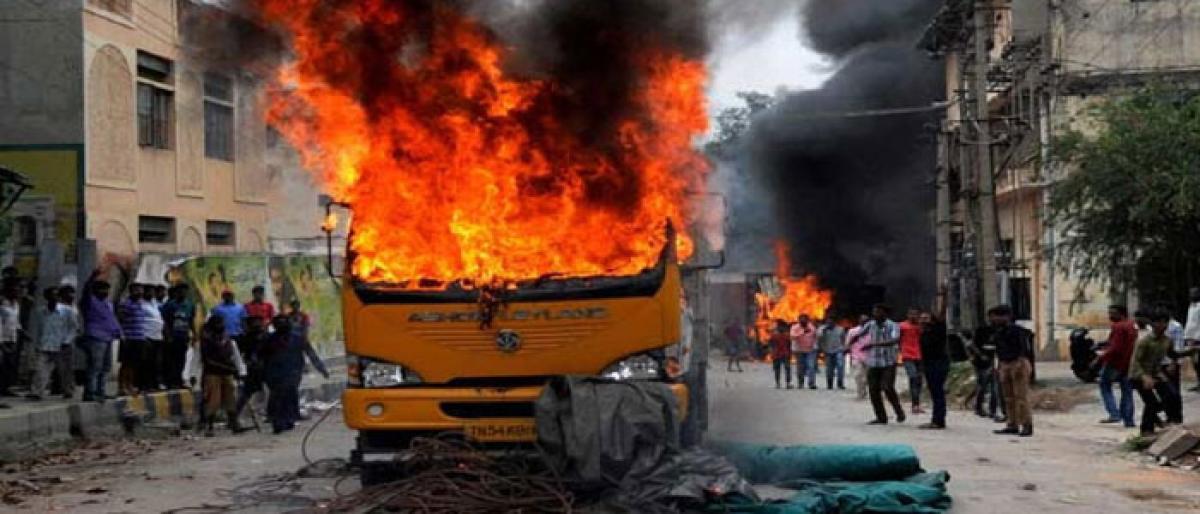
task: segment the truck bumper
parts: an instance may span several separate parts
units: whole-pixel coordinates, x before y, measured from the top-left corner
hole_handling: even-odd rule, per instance
[[[534,412],[533,404],[543,391],[541,386],[508,388],[469,388],[413,387],[386,389],[346,389],[343,395],[343,412],[346,425],[350,428],[377,436],[390,432],[431,433],[449,431],[462,431],[470,433],[469,428],[482,426],[501,427],[532,427]],[[682,384],[668,384],[680,408],[679,419],[686,417],[688,405],[688,388]],[[520,434],[497,434],[503,440],[509,442],[530,441],[534,439],[532,429]],[[388,438],[372,437],[372,441],[382,441]],[[377,442],[369,446],[382,446]]]

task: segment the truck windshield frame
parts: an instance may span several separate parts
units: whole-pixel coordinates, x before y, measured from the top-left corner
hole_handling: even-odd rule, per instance
[[[570,277],[547,276],[542,278],[520,281],[505,289],[502,295],[505,301],[532,301],[575,300],[654,296],[660,289],[665,279],[669,260],[674,255],[667,246],[660,255],[655,266],[633,275]],[[406,284],[364,282],[351,275],[353,289],[360,300],[366,304],[445,303],[477,302],[481,289],[477,287],[467,287],[460,283],[422,283],[416,287]]]

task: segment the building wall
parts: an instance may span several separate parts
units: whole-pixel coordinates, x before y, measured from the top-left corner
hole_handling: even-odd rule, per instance
[[[272,253],[289,254],[325,255],[328,251],[325,233],[321,229],[326,212],[320,201],[323,191],[313,174],[303,168],[297,152],[278,137],[269,143],[266,156],[269,180],[268,249]],[[334,234],[333,251],[335,255],[344,255],[346,242],[345,237],[348,220],[342,212]]]
[[[1158,70],[1174,68],[1196,68],[1200,54],[1200,4],[1192,0],[1115,1],[1105,0],[1063,0],[1055,13],[1055,33],[1052,39],[1062,60],[1063,71],[1067,73],[1146,70]]]
[[[133,2],[131,16],[125,17],[88,5],[83,15],[87,153],[86,201],[88,213],[87,236],[97,240],[98,254],[131,257],[138,252],[254,252],[266,249],[268,182],[264,157],[266,129],[261,113],[262,101],[254,83],[235,76],[235,149],[233,162],[204,157],[203,68],[188,60],[180,49],[177,1]],[[137,53],[139,49],[173,61],[173,114],[170,149],[143,148],[137,144]],[[141,214],[175,218],[175,241],[164,244],[138,243],[138,218]],[[236,229],[234,246],[208,245],[205,240],[206,220],[232,221]]]
[[[59,0],[33,3],[13,0],[0,3],[0,114],[0,145],[81,144],[83,139],[82,58],[80,0],[70,1]]]

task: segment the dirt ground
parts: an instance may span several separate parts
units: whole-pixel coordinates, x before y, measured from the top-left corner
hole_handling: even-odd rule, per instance
[[[906,443],[916,447],[927,470],[946,469],[952,476],[950,487],[956,513],[1023,512],[1185,512],[1200,509],[1200,473],[1159,467],[1143,457],[1123,452],[1119,447],[1132,431],[1096,423],[1103,413],[1095,401],[1082,404],[1067,412],[1035,412],[1037,436],[1028,440],[990,434],[998,425],[961,410],[950,411],[948,431],[930,432],[916,429],[928,416],[913,416],[907,423],[876,427],[863,424],[871,417],[869,403],[856,400],[854,391],[775,390],[768,366],[750,363],[744,373],[725,373],[723,363],[714,363],[710,375],[713,438],[784,444],[835,444]],[[214,437],[169,436],[91,444],[55,455],[31,466],[0,466],[0,481],[18,503],[0,503],[0,512],[55,512],[110,513],[174,512],[183,513],[236,512],[278,512],[306,506],[357,489],[357,479],[329,476],[283,481],[270,481],[305,466],[300,444],[312,420],[295,432],[279,436],[261,433]],[[311,460],[347,456],[354,436],[342,426],[336,410],[312,435],[307,448]],[[1074,384],[1064,368],[1050,365],[1041,373],[1052,386],[1095,397],[1095,387]],[[1185,412],[1193,421],[1200,410],[1200,394],[1188,393]]]
[[[869,402],[857,400],[852,380],[848,380],[849,391],[825,391],[823,376],[820,390],[775,390],[771,369],[766,364],[750,364],[743,373],[726,373],[723,361],[710,369],[711,438],[780,444],[850,444],[901,443],[915,446],[926,470],[948,470],[952,477],[949,487],[956,513],[1069,512],[1176,512],[1200,510],[1200,471],[1185,471],[1159,467],[1142,456],[1121,451],[1121,444],[1137,430],[1096,423],[1103,415],[1096,386],[1079,384],[1063,363],[1039,363],[1040,378],[1052,389],[1061,389],[1060,395],[1092,398],[1065,412],[1035,410],[1035,437],[1027,439],[991,434],[999,425],[964,410],[950,410],[946,431],[926,431],[915,428],[928,420],[928,415],[911,416],[906,423],[883,426],[864,425],[873,417]],[[1188,421],[1194,421],[1200,409],[1200,394],[1187,392],[1184,409]],[[906,380],[901,371],[897,384]],[[907,409],[907,396],[901,397]]]

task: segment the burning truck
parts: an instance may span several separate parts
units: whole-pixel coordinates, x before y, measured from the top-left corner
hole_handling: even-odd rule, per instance
[[[254,2],[263,21],[286,37],[292,55],[277,75],[267,118],[318,176],[329,194],[352,213],[342,296],[349,381],[343,400],[345,423],[359,432],[353,457],[369,484],[414,436],[457,430],[480,442],[534,441],[534,402],[552,375],[588,375],[669,383],[681,410],[687,410],[687,388],[679,381],[680,361],[670,355],[681,342],[681,264],[695,251],[692,237],[671,227],[688,227],[687,196],[703,190],[708,165],[693,144],[708,128],[704,91],[706,73],[702,54],[652,28],[583,41],[604,59],[580,70],[581,63],[557,61],[534,72],[512,71],[512,48],[460,4],[447,2],[263,0]]]

